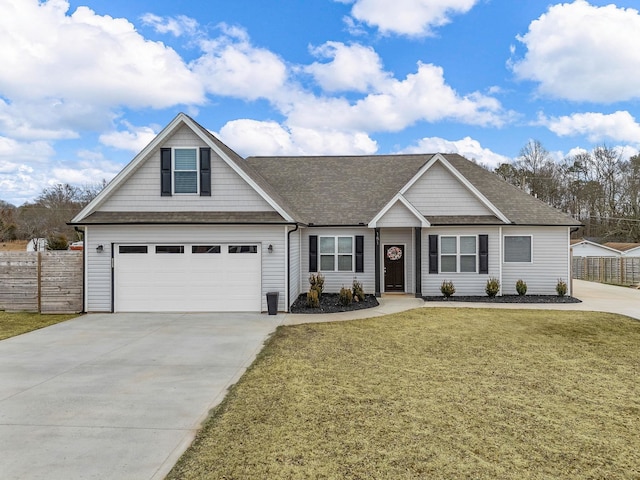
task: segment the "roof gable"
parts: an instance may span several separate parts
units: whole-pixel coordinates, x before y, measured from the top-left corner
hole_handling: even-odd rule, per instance
[[[431,226],[426,219],[412,204],[405,199],[402,195],[398,194],[379,212],[369,224],[369,228],[384,227],[420,227],[425,228]]]
[[[244,160],[189,117],[181,113],[115,177],[95,199],[91,202],[73,219],[71,223],[79,223],[96,211],[132,211],[163,211],[191,209],[208,210],[233,210],[232,204],[217,206],[215,197],[204,197],[196,198],[192,196],[182,197],[177,196],[167,201],[166,196],[160,208],[158,179],[159,165],[159,151],[161,146],[209,146],[212,151],[212,161],[217,169],[217,173],[225,177],[225,190],[240,191],[250,200],[252,210],[274,210],[290,223],[294,221],[293,215],[266,191],[269,187],[263,189],[264,181],[241,165]],[[118,199],[118,193],[133,189],[137,193],[150,174],[154,179],[146,184],[154,185],[154,191],[149,193],[148,198],[152,200],[127,206],[127,201]],[[225,198],[225,192],[219,192],[219,200]],[[157,168],[153,168],[153,162],[158,163]]]

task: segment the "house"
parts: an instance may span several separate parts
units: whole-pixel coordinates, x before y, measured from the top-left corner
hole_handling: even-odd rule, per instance
[[[488,278],[499,278],[503,294],[514,294],[517,279],[527,281],[529,293],[554,295],[558,279],[570,279],[570,234],[580,223],[499,179],[496,175],[456,154],[307,157],[241,157],[187,115],[180,114],[105,187],[70,223],[85,230],[85,304],[88,311],[267,311],[267,292],[279,292],[278,310],[286,312],[297,297],[308,290],[309,273],[323,272],[326,292],[334,292],[358,279],[368,294],[402,293],[420,296],[439,295],[442,280],[452,280],[459,295],[483,295]]]
[[[640,257],[640,243],[624,242],[608,242],[603,245],[621,252],[620,255],[624,257]]]
[[[607,244],[600,244],[584,239],[571,241],[572,253],[573,257],[619,257],[622,255],[621,251]]]

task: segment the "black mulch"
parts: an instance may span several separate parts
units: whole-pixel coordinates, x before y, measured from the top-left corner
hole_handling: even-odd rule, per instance
[[[323,293],[320,300],[320,306],[317,308],[311,308],[307,306],[306,293],[300,295],[291,307],[291,313],[318,314],[343,312],[370,308],[380,305],[374,295],[365,295],[364,301],[357,302],[353,302],[348,306],[343,306],[339,301],[339,294]]]
[[[486,296],[458,296],[454,295],[448,298],[441,296],[426,296],[422,298],[426,301],[470,302],[497,303],[529,303],[533,304],[548,303],[581,303],[581,300],[574,297],[566,296],[562,297],[555,295],[526,295],[522,296],[516,295],[509,295],[497,296],[493,298]]]

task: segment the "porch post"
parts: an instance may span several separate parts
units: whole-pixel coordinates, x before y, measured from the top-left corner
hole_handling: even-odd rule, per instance
[[[381,274],[380,244],[380,228],[375,228],[375,237],[374,246],[375,250],[374,254],[375,264],[375,297],[381,297],[381,284],[380,280]]]
[[[421,264],[422,266],[422,252],[421,231],[422,227],[414,227],[414,231],[415,239],[414,244],[415,269],[414,267],[415,275],[415,298],[422,298],[422,287],[421,283],[422,275]]]

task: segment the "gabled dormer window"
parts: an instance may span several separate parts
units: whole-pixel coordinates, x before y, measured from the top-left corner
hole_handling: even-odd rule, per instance
[[[174,194],[198,194],[198,152],[196,148],[175,148],[173,151],[173,176]]]
[[[210,149],[205,147],[197,148],[176,147],[178,148],[161,148],[161,196],[184,195],[190,195],[211,196],[211,172]]]

